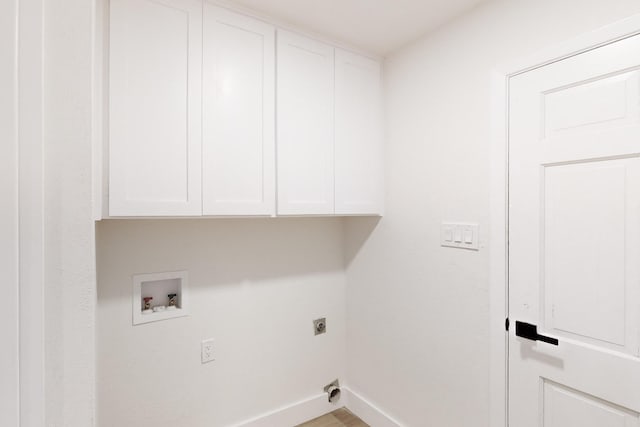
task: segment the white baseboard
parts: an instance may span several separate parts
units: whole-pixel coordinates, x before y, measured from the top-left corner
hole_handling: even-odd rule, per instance
[[[324,393],[274,410],[234,425],[231,427],[292,427],[323,415],[345,406],[343,395],[340,401],[334,404],[328,402],[327,395]]]
[[[341,387],[341,396],[340,401],[333,404],[327,401],[327,395],[324,393],[274,410],[236,424],[229,427],[292,427],[321,416],[340,408],[345,407],[372,427],[403,427],[402,425],[359,394],[346,387]]]
[[[350,411],[372,427],[402,427],[404,426],[362,396],[347,387],[342,388],[343,397],[346,397],[346,406]]]

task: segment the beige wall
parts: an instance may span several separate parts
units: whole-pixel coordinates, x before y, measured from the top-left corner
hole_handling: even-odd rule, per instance
[[[490,130],[490,72],[498,63],[520,57],[640,11],[640,3],[635,0],[573,0],[551,1],[505,0],[487,3],[389,57],[386,62],[387,164],[386,214],[376,228],[356,219],[347,221],[347,288],[348,374],[351,387],[408,426],[488,427],[489,335],[489,249],[486,245],[489,224]],[[441,221],[462,221],[479,222],[481,227],[481,250],[477,252],[439,247]]]

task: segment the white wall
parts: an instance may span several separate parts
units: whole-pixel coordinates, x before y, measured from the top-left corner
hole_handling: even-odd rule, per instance
[[[488,386],[489,324],[488,272],[489,250],[485,245],[477,252],[439,247],[439,227],[442,220],[480,222],[481,240],[486,243],[489,223],[490,129],[490,70],[498,63],[524,55],[640,11],[638,0],[586,0],[541,1],[507,0],[488,3],[391,56],[386,63],[387,143],[387,174],[386,215],[377,225],[353,219],[347,221],[347,287],[348,371],[350,387],[408,426],[488,427]]]
[[[44,70],[43,74],[44,94],[44,164],[44,233],[45,361],[45,413],[47,426],[89,427],[93,425],[95,404],[95,318],[96,298],[94,225],[91,208],[91,181],[92,47],[93,1],[81,0],[44,0]]]
[[[98,292],[98,418],[100,427],[144,426],[165,427],[171,426],[206,427],[227,426],[322,393],[323,386],[338,377],[344,380],[346,363],[345,344],[345,286],[342,219],[107,220],[99,222],[97,228]],[[179,270],[189,272],[191,316],[133,326],[131,306],[131,276],[135,274]],[[200,342],[209,338],[215,338],[216,361],[203,365],[200,361]],[[327,316],[328,334],[314,337],[312,319]]]

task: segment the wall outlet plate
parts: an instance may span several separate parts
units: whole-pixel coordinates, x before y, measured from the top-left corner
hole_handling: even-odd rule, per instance
[[[313,321],[314,327],[314,334],[317,335],[326,333],[326,318],[321,318]]]
[[[215,360],[214,355],[214,339],[210,339],[202,341],[201,346],[201,362],[202,364],[214,361]]]

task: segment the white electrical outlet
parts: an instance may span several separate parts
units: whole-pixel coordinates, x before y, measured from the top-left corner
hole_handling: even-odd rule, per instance
[[[201,342],[201,360],[202,364],[214,361],[214,339],[209,339]]]

